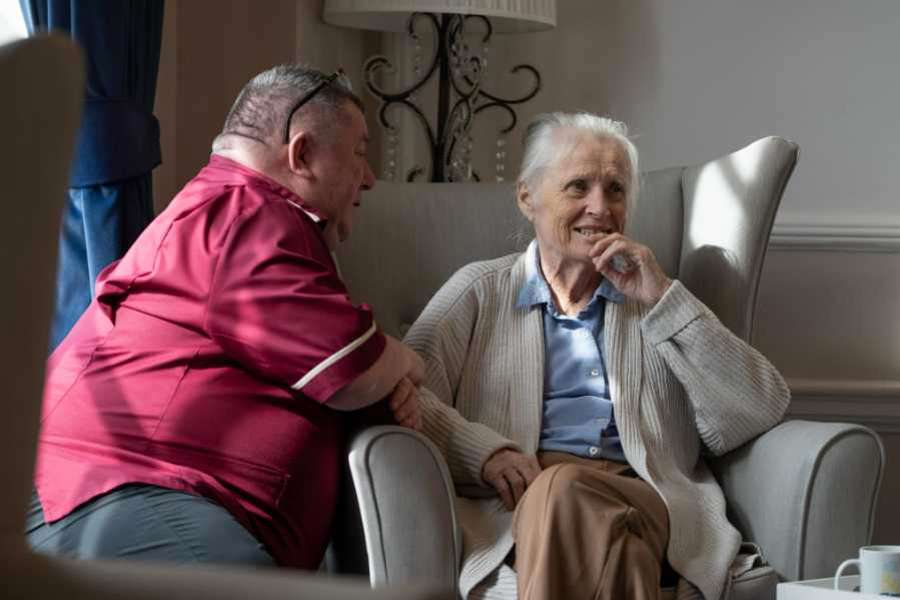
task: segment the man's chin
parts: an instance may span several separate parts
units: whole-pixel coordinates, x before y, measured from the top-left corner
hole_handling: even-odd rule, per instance
[[[326,244],[330,250],[335,250],[339,244],[343,240],[340,233],[335,227],[327,226],[322,233]]]

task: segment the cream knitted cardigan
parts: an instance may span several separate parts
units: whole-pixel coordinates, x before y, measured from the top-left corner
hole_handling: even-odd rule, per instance
[[[649,310],[632,301],[606,304],[603,349],[622,447],[631,467],[661,495],[669,511],[670,535],[666,557],[682,578],[677,589],[679,598],[696,594],[695,585],[707,600],[720,599],[742,538],[726,518],[724,496],[700,455],[702,447],[720,456],[779,423],[788,405],[790,393],[779,373],[763,356],[728,331],[709,310],[676,279],[656,306]],[[511,516],[496,497],[486,497],[487,486],[481,478],[482,465],[496,449],[512,446],[530,454],[537,452],[542,412],[544,352],[541,309],[515,309],[515,300],[525,277],[526,254],[535,252],[534,240],[526,253],[468,265],[456,272],[431,300],[405,339],[426,360],[426,386],[422,396],[423,430],[444,453],[456,486],[458,516],[463,535],[463,561],[460,577],[460,594],[466,599],[471,589],[501,565],[512,547]]]

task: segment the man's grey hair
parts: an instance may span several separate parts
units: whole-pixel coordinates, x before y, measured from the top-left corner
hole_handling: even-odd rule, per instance
[[[588,112],[554,112],[537,115],[528,125],[523,142],[523,157],[518,182],[523,183],[533,192],[537,190],[546,169],[568,153],[564,145],[573,143],[577,139],[577,134],[588,134],[600,139],[612,139],[619,143],[628,159],[630,172],[626,200],[628,213],[632,214],[639,190],[638,151],[628,136],[627,127],[624,123]],[[562,131],[568,131],[575,135],[553,135]]]
[[[257,75],[244,86],[227,115],[222,131],[213,142],[213,152],[223,145],[227,136],[234,135],[259,141],[263,143],[281,143],[289,112],[298,100],[329,76],[317,70],[296,64],[283,64],[271,68]],[[298,120],[309,114],[312,107],[325,110],[317,113],[324,117],[338,118],[342,106],[349,101],[363,111],[363,105],[358,96],[354,94],[346,77],[340,76],[321,89],[293,115],[292,123],[296,124]],[[321,126],[325,123],[314,123],[313,126]]]

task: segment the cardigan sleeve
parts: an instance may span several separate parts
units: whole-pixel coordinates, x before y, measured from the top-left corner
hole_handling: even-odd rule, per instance
[[[477,267],[470,265],[457,272],[436,294],[410,329],[404,341],[420,354],[426,364],[426,378],[421,392],[423,431],[440,449],[446,459],[455,484],[464,486],[468,485],[486,486],[481,477],[483,465],[494,452],[505,447],[519,449],[518,445],[485,425],[467,420],[455,409],[457,391],[464,364],[481,362],[483,357],[470,356],[472,334],[478,314],[478,302],[474,286],[478,276]]]
[[[790,400],[790,391],[776,368],[760,353],[728,330],[707,307],[676,279],[663,297],[645,316],[641,324],[643,335],[659,352],[685,391],[694,410],[697,429],[704,444],[716,455],[724,454],[774,426],[782,419]]]

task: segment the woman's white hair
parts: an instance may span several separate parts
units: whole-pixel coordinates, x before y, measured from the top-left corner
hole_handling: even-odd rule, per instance
[[[536,191],[547,168],[569,153],[563,145],[575,143],[579,134],[588,134],[600,139],[612,139],[619,143],[628,159],[630,174],[626,198],[628,214],[633,212],[639,191],[638,153],[636,147],[628,137],[627,126],[622,122],[587,112],[551,112],[537,115],[528,125],[523,142],[523,157],[518,182],[524,183],[529,190]],[[553,135],[563,131],[571,133],[568,135]]]

